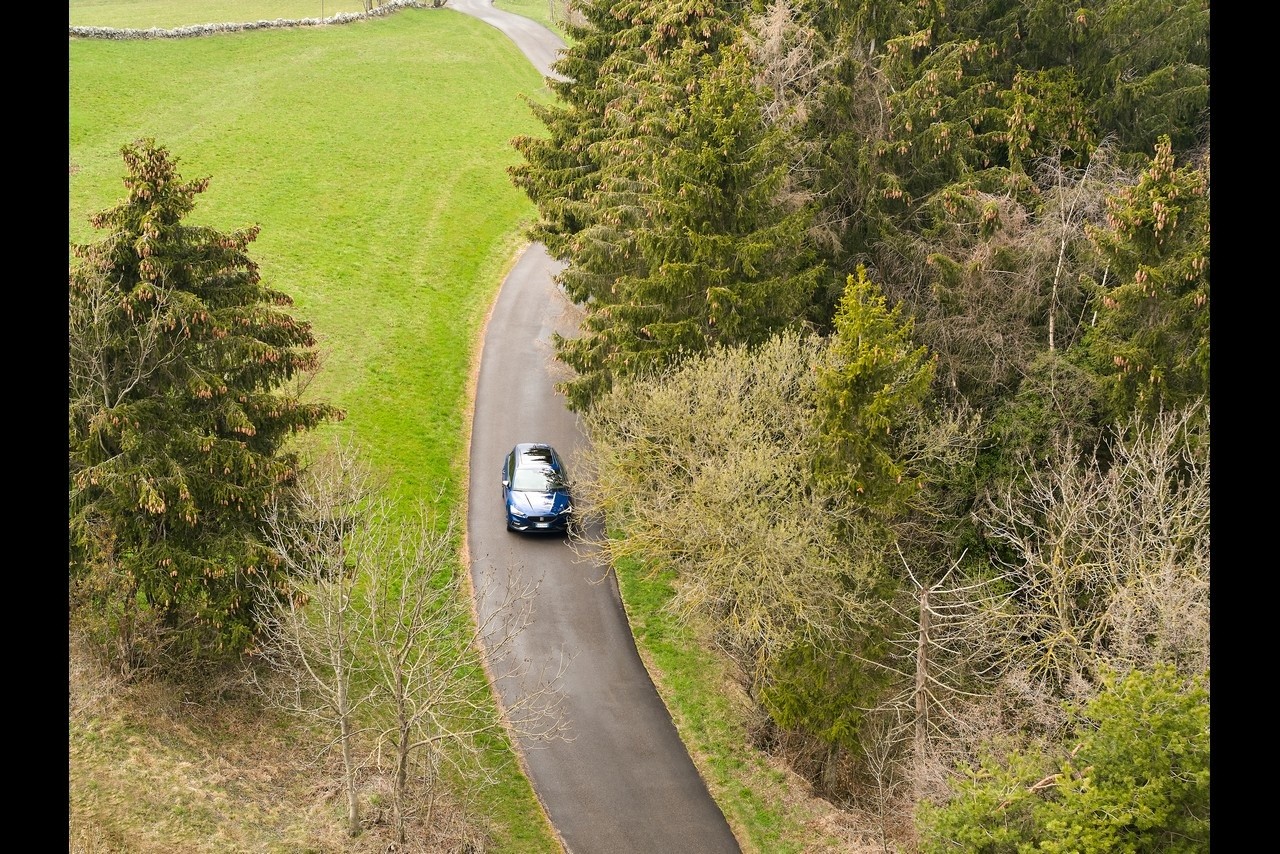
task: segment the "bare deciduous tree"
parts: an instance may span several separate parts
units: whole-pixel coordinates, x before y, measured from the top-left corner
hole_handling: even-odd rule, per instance
[[[467,574],[459,567],[456,517],[439,520],[424,507],[407,523],[350,444],[339,444],[307,470],[294,515],[275,509],[269,516],[269,542],[289,567],[288,580],[262,607],[263,636],[255,653],[280,678],[254,680],[274,706],[309,717],[334,733],[333,742],[342,757],[349,834],[360,832],[359,772],[389,754],[394,834],[403,844],[409,818],[422,814],[429,825],[440,789],[441,770],[450,765],[455,772],[449,784],[466,787],[493,782],[491,755],[483,743],[511,733],[535,741],[565,737],[558,682],[568,661],[531,677],[525,661],[499,676],[521,676],[525,692],[502,716],[486,678],[483,654],[501,657],[528,623],[536,586],[503,588],[491,617],[477,624],[471,614]],[[425,793],[425,806],[410,803],[409,794]],[[494,602],[489,589],[479,593]]]
[[[959,560],[934,582],[923,581],[903,557],[904,574],[908,583],[897,602],[891,605],[899,625],[907,627],[888,641],[893,652],[883,660],[865,663],[894,673],[899,690],[885,699],[868,716],[877,735],[863,738],[864,762],[875,771],[882,815],[895,811],[898,825],[916,801],[945,789],[946,770],[956,762],[972,756],[975,719],[969,716],[968,705],[984,700],[1001,677],[997,645],[986,642],[1009,595],[995,579],[964,580],[958,573]]]
[[[1038,219],[1037,228],[1049,237],[1046,246],[1055,248],[1048,306],[1048,350],[1059,348],[1058,319],[1063,310],[1080,309],[1084,303],[1077,284],[1080,267],[1088,262],[1081,259],[1082,247],[1088,247],[1087,225],[1104,223],[1106,218],[1106,198],[1120,186],[1132,181],[1116,167],[1112,153],[1113,142],[1105,139],[1090,155],[1087,166],[1081,169],[1071,169],[1063,165],[1061,155],[1038,162],[1036,178],[1045,199],[1045,209]],[[1065,298],[1064,291],[1070,285],[1076,290],[1075,298]],[[1091,254],[1090,248],[1083,248],[1083,255]]]
[[[1101,262],[1087,234],[1087,227],[1105,222],[1107,196],[1132,180],[1110,158],[1110,144],[1103,142],[1082,169],[1066,167],[1058,157],[1039,160],[1034,178],[1023,179],[1020,193],[976,190],[944,198],[945,226],[933,230],[928,238],[910,240],[897,255],[882,258],[882,276],[891,297],[905,300],[916,318],[916,336],[938,356],[938,378],[958,395],[981,405],[982,399],[1016,387],[1038,355],[1068,348],[1084,329],[1086,296],[1081,277],[1097,273]]]
[[[283,709],[303,715],[335,731],[334,742],[342,757],[348,833],[354,836],[361,830],[356,778],[361,764],[357,749],[358,711],[373,695],[372,683],[365,676],[369,667],[359,656],[370,627],[367,610],[361,605],[359,568],[371,544],[370,505],[377,491],[368,472],[359,465],[351,446],[341,446],[307,471],[299,492],[295,513],[274,505],[267,517],[267,542],[287,565],[282,588],[268,591],[258,611],[262,634],[254,654],[284,680],[270,683],[256,678],[256,669],[249,672],[271,702]]]
[[[1123,671],[1165,663],[1175,664],[1184,675],[1206,672],[1209,658],[1210,500],[1208,405],[1163,415],[1149,428],[1134,420],[1110,449],[1111,461],[1078,465],[1079,450],[1066,440],[1057,448],[1049,467],[1029,473],[1025,487],[992,499],[979,517],[989,535],[1013,556],[1002,569],[1017,589],[1007,635],[1023,639],[1011,652],[1011,664],[1069,694],[1077,683],[1089,694],[1104,666]]]
[[[1209,450],[1206,436],[1209,416],[1194,409],[1164,416],[1149,430],[1136,421],[1112,446],[1110,464],[1080,465],[1078,449],[1064,440],[1046,467],[1028,473],[1026,485],[991,501],[979,519],[1009,557],[966,579],[951,571],[930,584],[906,567],[912,586],[896,611],[906,629],[893,640],[898,653],[871,666],[892,668],[901,688],[869,716],[881,723],[879,743],[864,747],[864,761],[880,781],[909,780],[907,805],[945,796],[950,769],[977,761],[981,751],[998,744],[1008,749],[1025,747],[1030,740],[1064,738],[1068,724],[1063,700],[1088,701],[1097,691],[1105,670],[1149,669],[1171,663],[1185,675],[1206,674],[1209,662]],[[900,764],[884,763],[890,744],[899,745]]]
[[[762,14],[752,18],[746,35],[750,43],[758,82],[769,95],[764,107],[765,118],[770,122],[792,127],[804,124],[825,80],[825,75],[834,63],[831,59],[822,57],[822,35],[815,29],[804,24],[791,3],[786,0],[774,0]]]
[[[938,538],[931,530],[939,519],[961,517],[946,495],[925,488],[914,493],[909,521],[887,523],[865,512],[854,496],[835,495],[817,486],[813,465],[818,366],[828,357],[825,341],[817,337],[783,336],[756,350],[721,350],[633,388],[621,389],[602,402],[587,419],[594,438],[591,455],[579,467],[581,503],[588,515],[600,514],[626,531],[626,537],[599,537],[597,553],[612,563],[630,557],[676,571],[672,607],[685,617],[705,621],[718,645],[738,666],[751,694],[766,669],[797,648],[846,649],[850,625],[872,626],[878,619],[874,585],[886,572],[884,556],[895,535],[919,547]],[[908,478],[926,481],[972,463],[976,445],[974,420],[961,411],[929,418],[917,413],[905,418],[902,457]]]
[[[500,597],[492,615],[476,624],[471,616],[467,574],[457,566],[457,518],[451,514],[441,525],[425,508],[398,538],[384,540],[380,556],[367,564],[371,640],[378,683],[388,702],[389,722],[380,727],[379,744],[388,746],[392,761],[392,804],[395,835],[402,844],[406,839],[406,823],[410,815],[421,812],[430,826],[442,769],[449,764],[460,778],[493,782],[481,742],[511,726],[520,737],[540,742],[564,737],[567,724],[561,712],[560,680],[567,660],[550,673],[545,672],[506,710],[507,722],[499,715],[484,675],[482,657],[486,652],[493,661],[507,660],[506,652],[529,621],[536,585],[493,591],[491,580],[479,595],[488,602]],[[425,804],[409,803],[413,775],[425,790]],[[500,678],[526,677],[527,662],[496,676]]]
[[[579,466],[578,475],[586,512],[625,526],[626,538],[598,537],[597,556],[611,563],[630,557],[674,570],[679,575],[672,607],[685,617],[708,621],[718,644],[739,668],[751,692],[764,666],[796,645],[830,643],[848,622],[868,613],[871,536],[856,538],[840,525],[843,511],[826,498],[812,484],[814,365],[824,344],[788,334],[757,350],[720,350],[668,374],[615,392],[593,410],[588,423],[594,437],[592,454]]]
[[[125,328],[119,324],[122,305],[127,305],[117,285],[99,278],[84,278],[68,300],[69,394],[74,408],[77,401],[86,403],[95,409],[110,410],[117,406],[146,379],[177,359],[179,354],[166,330],[173,319],[167,310],[168,294],[158,290],[154,292],[151,313]]]

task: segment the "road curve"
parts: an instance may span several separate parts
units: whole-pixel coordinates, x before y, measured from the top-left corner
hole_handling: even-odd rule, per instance
[[[564,369],[555,361],[552,334],[576,335],[578,312],[554,282],[561,265],[538,243],[523,252],[502,286],[485,329],[476,387],[470,451],[467,544],[478,619],[483,623],[497,611],[502,591],[538,587],[532,601],[532,618],[499,661],[491,654],[490,668],[504,706],[514,708],[543,671],[555,671],[567,660],[560,684],[567,738],[543,742],[521,735],[519,745],[530,780],[563,845],[570,854],[735,854],[741,849],[690,758],[637,653],[613,573],[579,558],[563,538],[540,538],[506,532],[498,476],[504,454],[519,441],[546,441],[560,449],[571,472],[586,441],[577,421],[554,386]],[[489,0],[451,0],[449,8],[477,16],[504,31],[536,63],[564,47],[555,35],[523,18],[494,10]],[[512,665],[524,665],[529,677],[501,677]]]
[[[552,66],[565,44],[559,37],[539,24],[527,18],[493,8],[493,0],[449,0],[447,8],[459,11],[482,20],[498,29],[508,36],[526,56],[542,76],[562,80],[566,78],[553,71]]]

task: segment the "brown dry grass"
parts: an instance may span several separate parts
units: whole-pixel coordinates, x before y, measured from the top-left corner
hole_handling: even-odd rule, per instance
[[[186,852],[344,852],[348,853],[484,851],[486,839],[448,805],[434,807],[431,834],[421,825],[411,826],[409,844],[394,846],[386,811],[388,784],[385,776],[373,769],[360,780],[364,831],[354,839],[345,834],[339,768],[300,723],[264,708],[231,680],[222,686],[178,686],[153,682],[128,686],[112,676],[73,639],[69,656],[69,807],[68,850],[74,854]]]

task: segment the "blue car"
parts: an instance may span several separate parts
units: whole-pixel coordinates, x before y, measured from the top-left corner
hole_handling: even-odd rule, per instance
[[[508,453],[503,465],[501,479],[507,527],[508,531],[565,533],[573,523],[573,508],[569,482],[563,461],[553,447],[544,443],[520,443]]]

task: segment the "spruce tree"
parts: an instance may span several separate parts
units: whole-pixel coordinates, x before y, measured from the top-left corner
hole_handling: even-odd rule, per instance
[[[898,454],[897,439],[906,420],[924,405],[936,367],[926,348],[912,343],[912,321],[903,315],[902,305],[891,307],[861,266],[850,278],[835,320],[834,363],[819,369],[819,397],[817,411],[820,451],[816,459],[819,481],[831,488],[858,496],[859,503],[878,515],[899,511],[916,486]]]
[[[618,97],[618,81],[607,73],[606,65],[615,52],[622,50],[613,36],[631,24],[611,13],[610,4],[588,0],[574,5],[582,24],[566,23],[566,32],[574,41],[558,58],[553,69],[565,79],[548,79],[548,86],[557,97],[551,105],[526,100],[535,116],[548,129],[546,136],[522,135],[511,141],[525,161],[507,169],[517,187],[522,188],[537,207],[539,218],[530,230],[531,238],[542,241],[554,257],[570,257],[573,239],[593,218],[588,196],[598,187],[600,166],[592,149],[606,135],[605,116],[611,101]]]
[[[1093,282],[1098,320],[1083,342],[1083,354],[1102,379],[1103,391],[1114,421],[1122,421],[1135,409],[1150,419],[1161,410],[1179,409],[1210,394],[1210,228],[1209,155],[1198,162],[1177,167],[1169,138],[1165,137],[1156,148],[1154,160],[1135,186],[1124,189],[1108,200],[1108,227],[1089,230],[1106,262],[1104,278]]]
[[[1145,156],[1164,136],[1169,136],[1175,154],[1197,148],[1206,141],[1209,123],[1210,93],[1210,0],[1102,0],[1075,12],[1076,19],[1091,33],[1081,65],[1086,94],[1106,132],[1116,134],[1123,149]]]
[[[73,246],[69,282],[69,512],[71,585],[104,635],[99,638],[129,659],[148,654],[130,641],[131,628],[150,622],[164,635],[163,647],[178,655],[210,658],[242,652],[254,636],[252,576],[271,577],[283,570],[263,539],[263,515],[273,503],[286,504],[299,472],[299,456],[286,445],[291,436],[344,416],[336,407],[302,401],[289,384],[317,368],[318,355],[309,325],[289,315],[290,296],[261,284],[258,266],[246,251],[260,230],[255,226],[228,233],[184,222],[209,179],[183,180],[170,153],[148,138],[123,147],[127,200],[90,218],[106,235],[97,243]],[[117,661],[126,668],[146,662]]]
[[[558,342],[562,358],[579,373],[567,386],[571,404],[582,408],[619,378],[643,374],[719,344],[753,346],[764,342],[772,333],[802,323],[821,272],[806,241],[807,210],[785,202],[781,191],[785,170],[778,133],[764,122],[746,52],[739,46],[721,48],[714,56],[687,44],[664,58],[670,68],[684,67],[673,78],[690,80],[689,103],[662,110],[661,128],[635,144],[646,171],[630,204],[639,215],[627,232],[626,262],[619,264],[604,256],[581,255],[578,262],[589,271],[608,264],[615,275],[608,294],[588,305],[583,336]],[[638,97],[657,117],[668,84],[660,80],[639,87]]]
[[[1205,852],[1210,844],[1210,705],[1207,676],[1184,680],[1170,666],[1158,666],[1150,671],[1134,670],[1107,678],[1102,690],[1086,704],[1070,708],[1075,728],[1069,739],[1003,755],[984,755],[977,767],[962,767],[949,803],[922,803],[918,814],[919,850],[928,854],[957,851],[1130,852]]]
[[[539,207],[540,218],[532,233],[569,264],[560,277],[566,293],[588,313],[581,338],[557,341],[559,356],[579,373],[566,387],[571,406],[582,410],[619,377],[641,374],[717,344],[755,344],[805,318],[820,274],[805,235],[809,213],[785,198],[785,155],[779,129],[770,126],[752,80],[753,70],[741,43],[744,4],[713,4],[700,0],[664,0],[660,2],[587,3],[582,10],[589,24],[556,66],[570,80],[554,83],[561,103],[536,110],[551,136],[514,140],[527,161],[511,173]]]

